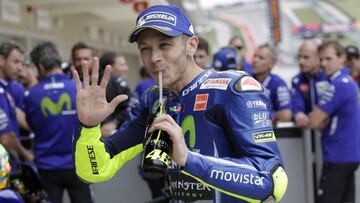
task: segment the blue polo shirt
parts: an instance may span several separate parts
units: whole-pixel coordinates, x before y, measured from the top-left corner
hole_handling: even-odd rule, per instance
[[[16,108],[14,99],[10,92],[8,92],[9,87],[9,83],[2,79],[0,79],[0,91],[2,96],[0,97],[4,97],[0,100],[2,100],[1,105],[2,110],[5,114],[2,114],[3,117],[6,113],[7,117],[8,118],[3,121],[5,122],[0,124],[5,125],[5,123],[9,123],[6,125],[9,125],[9,130],[6,132],[13,132],[17,135],[15,136],[19,136],[19,126],[16,115]]]
[[[286,109],[290,109],[292,108],[291,101],[291,95],[289,90],[284,80],[282,79],[278,76],[274,74],[269,74],[267,78],[262,82],[261,82],[265,88],[265,92],[266,94],[270,99],[272,106],[272,110],[276,112],[280,110]]]
[[[76,84],[64,74],[52,74],[47,76],[37,85],[25,92],[25,107],[26,119],[29,125],[35,134],[34,143],[34,161],[38,168],[46,170],[65,169],[73,169],[74,167],[72,161],[72,150],[71,146],[74,128],[77,121],[75,100],[76,96]]]
[[[23,85],[19,83],[14,81],[10,81],[2,79],[0,79],[0,84],[1,82],[6,91],[10,93],[15,104],[15,106],[20,108],[23,109],[24,105],[24,89]]]
[[[320,71],[313,75],[306,74],[301,72],[292,78],[292,91],[291,89],[292,96],[292,100],[293,104],[292,106],[294,114],[299,113],[297,112],[302,112],[306,114],[310,113],[315,105],[319,103],[319,99],[321,94],[328,88],[329,84],[328,77],[322,72],[324,71]]]
[[[322,138],[323,157],[324,161],[335,163],[347,163],[360,162],[360,133],[359,129],[360,125],[358,95],[358,89],[357,85],[350,76],[339,71],[330,76],[330,86],[321,97],[318,107],[329,115],[330,121],[323,131]]]
[[[10,104],[7,98],[6,92],[4,88],[3,88],[0,83],[0,135],[2,135],[6,133],[13,132],[15,131],[14,128],[12,121],[13,120],[12,117],[15,117],[16,119],[16,115],[12,108],[11,109]]]

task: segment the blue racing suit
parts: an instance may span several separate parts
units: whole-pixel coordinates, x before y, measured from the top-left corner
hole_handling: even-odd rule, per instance
[[[178,96],[169,91],[164,91],[166,106],[165,111],[182,127],[189,152],[185,167],[178,167],[174,162],[170,166],[170,175],[173,199],[188,202],[194,202],[198,200],[207,200],[213,202],[261,202],[271,199],[280,200],[286,191],[287,183],[287,177],[283,169],[283,163],[272,127],[270,104],[261,84],[243,72],[230,71],[222,72],[208,70],[203,72],[190,83],[184,87]],[[111,178],[124,163],[139,154],[143,149],[143,144],[146,121],[149,116],[155,113],[158,106],[158,90],[156,86],[145,93],[140,102],[133,110],[131,120],[123,125],[114,135],[106,139],[102,139],[99,126],[87,128],[80,124],[75,131],[74,140],[74,157],[77,174],[83,179],[89,182],[100,182]]]

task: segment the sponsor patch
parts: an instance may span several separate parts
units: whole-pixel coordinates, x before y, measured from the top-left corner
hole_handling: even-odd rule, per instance
[[[229,78],[211,78],[213,79],[208,79],[201,84],[200,89],[215,89],[226,90],[228,87],[229,82],[230,84],[231,79]]]
[[[202,76],[194,83],[190,86],[182,91],[182,96],[185,96],[191,92],[195,89],[207,79],[212,73],[212,71],[209,71],[207,72]]]
[[[208,97],[208,94],[197,94],[196,97],[194,105],[194,111],[201,111],[206,109]]]
[[[301,85],[300,83],[300,88],[301,92],[305,93],[309,91],[309,85],[302,83]]]
[[[254,127],[255,128],[263,128],[270,127],[272,126],[272,122],[270,116],[270,112],[264,111],[260,112],[254,113],[252,115],[252,119]]]
[[[173,15],[173,14],[165,12],[155,11],[157,12],[151,12],[141,17],[138,21],[137,27],[139,27],[147,23],[152,22],[159,22],[166,23],[171,25],[176,26],[176,16]]]
[[[266,103],[261,100],[250,100],[246,102],[247,108],[260,108],[267,109],[267,107]]]
[[[98,165],[96,159],[95,151],[93,145],[87,145],[87,147],[88,155],[92,171],[92,174],[97,175],[99,175]]]
[[[263,88],[260,83],[253,78],[249,76],[244,76],[235,84],[234,89],[239,92],[251,92],[256,91],[254,92],[259,92],[263,90]]]
[[[255,142],[258,143],[267,142],[276,141],[276,139],[274,131],[265,131],[263,132],[253,133],[252,135]]]

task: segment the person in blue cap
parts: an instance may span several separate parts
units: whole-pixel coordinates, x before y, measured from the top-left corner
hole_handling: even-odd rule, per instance
[[[317,195],[319,203],[338,202],[355,202],[355,172],[359,166],[360,160],[360,109],[358,96],[359,90],[357,85],[348,74],[343,72],[342,69],[345,59],[345,52],[343,46],[337,41],[325,41],[319,46],[318,51],[322,68],[330,81],[330,85],[321,96],[318,104],[309,115],[309,123],[311,128],[322,129],[321,139],[323,159],[323,168]]]
[[[233,49],[229,47],[225,47],[223,48],[222,48],[217,52],[213,55],[213,60],[212,67],[216,70],[221,71],[232,70],[236,70],[238,63],[238,61],[237,52]]]
[[[152,158],[170,165],[168,173],[171,178],[172,202],[265,202],[280,201],[285,193],[287,186],[287,177],[270,119],[270,103],[260,83],[244,72],[204,70],[195,63],[194,54],[197,50],[198,40],[194,33],[193,27],[189,19],[181,9],[175,6],[156,5],[145,10],[138,16],[136,26],[129,36],[129,42],[136,42],[143,64],[156,81],[165,87],[163,97],[166,102],[165,109],[166,114],[156,117],[149,128],[149,133],[159,129],[167,132],[172,143],[170,157],[165,152],[160,155],[153,154]],[[98,59],[94,59],[93,67],[83,64],[83,84],[76,70],[72,71],[77,85],[77,112],[79,123],[74,133],[73,152],[77,174],[84,180],[91,182],[101,182],[109,179],[128,161],[143,151],[143,143],[147,119],[155,116],[159,101],[159,87],[153,88],[144,93],[139,104],[133,108],[130,121],[124,124],[109,138],[101,139],[100,122],[112,112],[119,103],[127,99],[126,95],[119,95],[108,104],[105,97],[105,89],[110,75],[111,67],[107,67],[99,86],[98,83]],[[91,67],[92,74],[88,75]],[[171,164],[167,160],[171,157]]]

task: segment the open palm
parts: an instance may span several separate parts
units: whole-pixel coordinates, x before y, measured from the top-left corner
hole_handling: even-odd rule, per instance
[[[100,85],[98,85],[99,69],[99,60],[95,57],[93,61],[91,75],[90,79],[89,72],[89,63],[82,63],[83,82],[81,82],[77,71],[73,69],[73,74],[77,89],[76,100],[76,109],[78,118],[80,122],[86,126],[90,127],[95,126],[102,122],[105,118],[113,112],[117,105],[127,99],[127,95],[119,95],[113,99],[110,103],[107,102],[105,93],[106,89],[109,79],[111,70],[111,66],[108,65],[105,70],[104,75],[101,81]]]

